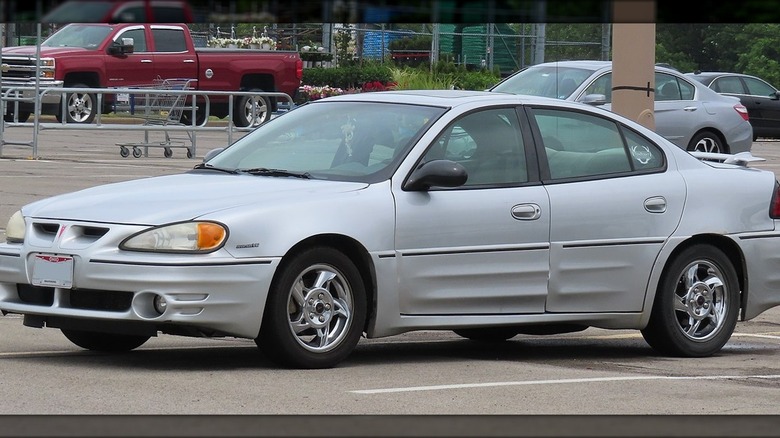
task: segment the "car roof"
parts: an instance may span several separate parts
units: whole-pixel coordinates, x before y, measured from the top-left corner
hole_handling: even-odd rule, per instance
[[[595,71],[600,69],[611,68],[614,61],[594,60],[566,60],[564,61],[554,61],[537,64],[529,67],[548,66],[552,66],[587,69]],[[655,70],[658,71],[671,72],[679,75],[683,74],[676,69],[660,65],[654,65]]]
[[[450,108],[465,104],[471,104],[477,102],[492,104],[550,104],[558,106],[570,106],[570,103],[557,99],[508,93],[464,90],[394,90],[388,91],[338,95],[310,102],[314,104],[323,100],[332,101],[375,102],[400,103],[437,106]],[[584,105],[577,103],[578,108]]]

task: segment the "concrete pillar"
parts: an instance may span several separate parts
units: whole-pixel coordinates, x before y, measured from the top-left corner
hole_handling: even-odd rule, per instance
[[[612,111],[631,119],[651,129],[655,129],[654,108],[655,21],[655,0],[614,0],[613,5],[613,18],[612,45],[613,49],[612,102]]]

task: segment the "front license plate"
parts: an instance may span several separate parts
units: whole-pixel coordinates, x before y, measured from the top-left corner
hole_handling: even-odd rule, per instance
[[[74,262],[72,256],[41,254],[36,254],[33,259],[32,280],[32,284],[36,286],[67,288],[71,288],[73,284],[73,272]]]

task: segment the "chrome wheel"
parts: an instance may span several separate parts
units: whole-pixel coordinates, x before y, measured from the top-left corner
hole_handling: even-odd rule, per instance
[[[367,295],[363,277],[354,262],[342,252],[329,247],[313,247],[285,259],[273,283],[266,305],[260,332],[255,341],[270,359],[282,365],[299,368],[327,368],[335,366],[349,355],[357,344],[363,332],[367,315]]]
[[[258,126],[267,120],[269,113],[269,106],[265,98],[251,98],[246,101],[244,108],[244,117],[248,122],[248,126]]]
[[[83,123],[87,124],[92,122],[95,117],[95,106],[96,98],[93,94],[77,92],[67,93],[67,107],[66,105],[67,116],[66,121],[69,123]],[[74,84],[72,88],[88,88],[88,86],[83,84]]]
[[[705,341],[716,335],[723,327],[729,304],[727,291],[723,279],[723,273],[713,264],[703,259],[690,264],[684,271],[679,280],[677,290],[675,291],[676,299],[674,308],[677,318],[677,326],[687,338],[696,341]]]
[[[305,270],[295,281],[289,295],[288,303],[289,327],[298,343],[308,351],[317,352],[329,351],[340,343],[347,334],[353,319],[352,314],[353,302],[352,291],[345,277],[334,266],[322,265],[314,265]]]
[[[676,356],[695,357],[709,356],[719,351],[729,339],[736,325],[740,306],[740,286],[737,272],[732,262],[724,252],[710,245],[694,245],[682,251],[668,263],[660,280],[648,324],[642,331],[643,336],[650,346],[662,353]]]

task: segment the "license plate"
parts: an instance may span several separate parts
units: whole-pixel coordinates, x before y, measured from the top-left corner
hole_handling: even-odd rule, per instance
[[[117,102],[122,103],[129,103],[130,97],[129,93],[118,93],[116,96]]]
[[[44,254],[36,254],[33,259],[32,280],[32,284],[36,286],[67,288],[73,287],[73,279],[74,261],[72,256]]]

